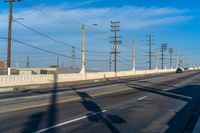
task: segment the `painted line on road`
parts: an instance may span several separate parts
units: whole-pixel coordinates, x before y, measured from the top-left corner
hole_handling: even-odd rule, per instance
[[[149,96],[144,96],[137,99],[138,100],[142,100],[148,97]]]
[[[50,103],[46,103],[42,104],[35,105],[29,106],[27,106],[19,108],[13,109],[2,111],[0,111],[0,114],[13,112],[20,111],[28,109],[30,109],[44,107],[50,105]],[[95,97],[99,96],[106,95],[119,92],[130,90],[133,90],[129,88],[125,88],[127,89],[122,89],[111,91],[100,93],[95,94],[91,94],[91,97]],[[74,98],[63,100],[56,102],[56,104],[66,103],[73,102],[81,100],[81,98],[79,97],[75,97],[77,98]]]
[[[92,116],[100,114],[105,112],[108,110],[102,110],[104,111],[97,112],[87,116],[80,117],[75,119],[60,123],[50,127],[46,128],[43,129],[35,132],[33,133],[40,133],[48,131],[55,128],[60,127],[64,125],[65,125],[78,121],[88,118]]]
[[[14,98],[4,99],[0,100],[0,103],[5,102],[19,100],[29,99],[36,98],[42,98],[47,97],[53,95],[51,94],[43,94],[41,95],[31,96],[27,96]],[[101,89],[107,87],[111,87],[118,86],[121,84],[116,84],[112,85],[108,85],[99,87],[94,87],[86,89],[83,90],[85,91],[90,90],[94,90]],[[55,94],[59,95],[67,93],[70,93],[74,91],[69,89],[69,91],[59,92]]]
[[[35,105],[29,106],[27,106],[19,108],[13,109],[2,111],[0,111],[0,114],[13,112],[20,111],[28,109],[30,109],[44,107],[50,105],[50,103],[46,103],[42,104]],[[133,89],[127,88],[126,89],[122,89],[106,92],[94,94],[91,95],[92,97],[101,96],[103,95],[115,93],[123,91],[131,90]],[[65,99],[67,100],[58,101],[57,104],[66,103],[73,102],[81,100],[81,98],[79,97],[75,97],[77,98]],[[188,99],[192,99],[193,98],[185,96],[179,95],[178,96],[181,97],[183,97]],[[156,80],[159,81],[154,83],[164,82],[162,81],[168,81],[169,79],[165,80]],[[178,95],[177,94],[172,94],[175,95],[177,96]],[[145,87],[144,85],[143,87]]]
[[[171,90],[171,88],[164,89],[164,91],[168,91],[168,90]],[[173,88],[172,89],[173,89]]]
[[[51,94],[43,94],[41,95],[37,96],[39,95],[33,96],[27,96],[15,98],[4,99],[0,100],[0,104],[1,102],[5,102],[19,100],[28,99],[46,97],[51,96]],[[173,79],[168,78],[167,79],[163,79],[159,80],[159,79],[156,80],[157,82],[148,83],[148,82],[144,84],[140,84],[143,86],[148,86],[152,84],[163,82],[169,81]],[[104,87],[112,87],[120,85],[121,84],[116,84],[112,85],[107,85],[103,86],[105,85],[98,87],[94,87],[86,89],[83,90],[88,90],[92,89],[92,90],[96,89],[100,89]],[[55,94],[63,94],[71,92],[69,91],[65,92],[67,91],[63,92],[59,92]],[[145,79],[143,80],[139,80],[142,81],[148,81],[149,79]],[[157,77],[155,79],[153,78],[153,79],[154,81]],[[151,79],[152,79],[151,77],[150,80]]]

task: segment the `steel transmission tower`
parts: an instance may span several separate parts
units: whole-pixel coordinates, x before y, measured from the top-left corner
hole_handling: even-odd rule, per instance
[[[151,35],[147,35],[147,40],[148,44],[147,44],[149,47],[149,52],[147,52],[149,57],[149,62],[148,60],[149,66],[149,70],[153,69],[152,68],[152,59],[153,55],[152,48],[153,42],[152,44],[153,40],[153,36]]]
[[[57,61],[56,59],[57,65],[58,68],[59,66],[59,56],[57,56]]]
[[[170,58],[170,68],[173,69],[173,48],[169,48]]]
[[[117,54],[120,52],[117,52],[117,47],[118,49],[117,45],[123,43],[117,39],[122,38],[119,36],[117,36],[117,32],[118,32],[121,30],[119,29],[120,27],[119,23],[121,22],[112,22],[111,20],[111,32],[115,33],[114,34],[114,36],[110,38],[113,38],[113,41],[110,41],[110,43],[113,43],[113,52],[112,52],[114,55],[114,71],[117,72]]]
[[[26,65],[28,69],[30,65],[30,63],[29,56],[27,56],[27,60]]]
[[[75,47],[72,47],[71,55],[72,53],[71,58],[72,56],[71,61],[71,67],[69,68],[73,69],[76,68],[76,51]]]
[[[165,68],[166,70],[166,54],[167,48],[167,44],[161,44],[161,68],[164,69]]]

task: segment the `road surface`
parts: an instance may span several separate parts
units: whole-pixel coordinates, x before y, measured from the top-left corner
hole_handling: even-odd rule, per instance
[[[54,87],[44,90],[39,90],[22,92],[8,93],[4,93],[0,94],[0,133],[71,133],[152,133],[159,133],[163,132],[172,133],[191,132],[195,124],[199,110],[200,100],[200,71],[191,71],[178,74],[173,73],[169,74],[160,74],[148,76],[129,78],[89,84],[68,86],[60,88],[54,83]]]

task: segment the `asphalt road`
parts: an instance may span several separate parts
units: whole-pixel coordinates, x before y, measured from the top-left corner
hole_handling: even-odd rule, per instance
[[[192,71],[179,74],[161,74],[142,77],[136,77],[91,84],[67,86],[66,87],[58,88],[56,83],[51,89],[12,93],[6,93],[0,94],[0,133],[52,133],[141,133],[158,133],[162,132],[173,133],[191,132],[196,120],[199,109],[200,101],[200,72],[196,71]]]

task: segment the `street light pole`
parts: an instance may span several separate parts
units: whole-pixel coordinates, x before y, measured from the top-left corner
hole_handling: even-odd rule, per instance
[[[135,71],[135,42],[133,40],[132,45],[132,71]]]
[[[86,29],[84,23],[82,26],[82,52],[81,50],[82,54],[82,58],[81,69],[80,73],[85,74],[85,43],[84,45],[85,41],[85,31]]]
[[[82,26],[82,51],[81,49],[82,55],[81,69],[80,74],[81,72],[84,76],[85,74],[85,34],[86,30],[87,30],[93,26],[97,26],[97,24],[94,24],[88,27],[84,26],[86,25],[84,23]],[[85,79],[85,76],[84,77]]]

